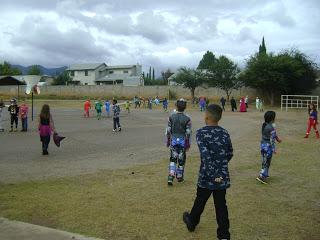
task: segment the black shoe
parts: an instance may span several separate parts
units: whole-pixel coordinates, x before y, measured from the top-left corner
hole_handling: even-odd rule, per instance
[[[121,132],[121,127],[120,128],[119,126],[118,131]]]
[[[48,151],[47,150],[43,150],[43,155],[49,155]]]
[[[183,220],[186,225],[187,228],[189,232],[193,232],[195,229],[195,225],[191,222],[190,215],[188,212],[184,212],[183,215]]]

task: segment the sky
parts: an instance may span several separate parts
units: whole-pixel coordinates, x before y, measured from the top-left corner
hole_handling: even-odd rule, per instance
[[[168,68],[173,70],[181,66],[196,67],[204,54],[208,50],[213,52],[216,56],[225,55],[243,67],[246,59],[257,51],[264,35],[268,52],[278,52],[284,49],[296,48],[305,53],[315,62],[320,63],[320,0],[269,0],[265,1],[257,0],[135,0],[1,0],[0,29],[0,61],[6,60],[13,64],[29,65],[38,64],[48,67],[68,66],[77,63],[93,63],[104,62],[108,65],[129,64],[142,64],[145,71],[151,66],[155,68],[157,73]]]

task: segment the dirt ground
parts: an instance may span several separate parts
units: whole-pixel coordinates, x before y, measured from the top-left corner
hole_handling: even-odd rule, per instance
[[[121,115],[122,133],[112,133],[112,118],[105,117],[99,121],[93,116],[88,119],[82,118],[82,111],[78,108],[55,106],[52,111],[57,131],[67,138],[62,142],[62,146],[58,149],[51,141],[49,149],[50,156],[41,156],[41,145],[37,131],[37,119],[32,122],[29,115],[29,133],[17,132],[12,133],[8,132],[9,124],[7,111],[5,111],[5,120],[3,124],[8,131],[0,134],[0,183],[11,183],[55,177],[72,176],[96,172],[105,169],[127,168],[134,165],[150,163],[168,158],[168,150],[164,144],[165,140],[164,132],[169,114],[160,110],[132,109],[130,114],[122,111]],[[262,113],[253,112],[239,113],[225,112],[221,125],[228,129],[234,141],[250,136],[250,132],[260,128],[258,118],[263,119]],[[192,117],[193,125],[193,133],[203,125],[203,116],[199,111],[190,109],[187,113]],[[198,154],[194,139],[192,143],[191,155]],[[37,108],[34,115],[37,116]]]

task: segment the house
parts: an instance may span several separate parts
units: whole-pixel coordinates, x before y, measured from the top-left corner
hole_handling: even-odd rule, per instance
[[[116,85],[120,84],[126,86],[143,86],[144,82],[141,76],[142,70],[142,66],[137,64],[138,65],[128,65],[108,66],[104,63],[97,63],[93,64],[78,64],[70,66],[67,70],[72,78],[72,83],[80,85]]]

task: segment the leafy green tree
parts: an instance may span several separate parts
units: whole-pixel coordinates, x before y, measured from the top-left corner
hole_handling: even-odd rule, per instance
[[[40,69],[38,65],[32,65],[28,72],[28,75],[41,75],[42,74]]]
[[[168,80],[174,73],[170,71],[172,70],[168,69],[166,71],[162,71],[161,74],[163,81],[165,81],[168,85]]]
[[[203,55],[203,58],[201,59],[197,68],[203,70],[208,69],[215,63],[216,59],[215,55],[212,52],[208,51]]]
[[[53,82],[52,85],[68,85],[72,80],[71,76],[69,75],[67,71],[65,71],[61,73],[56,77],[55,77]]]
[[[233,61],[222,55],[217,59],[215,61],[207,70],[206,73],[207,78],[207,82],[209,86],[219,88],[225,92],[227,96],[227,100],[229,100],[229,98],[232,92],[232,90],[237,89],[243,85],[242,81],[238,78],[238,75],[240,71],[237,65]]]
[[[13,68],[10,63],[5,61],[3,64],[0,64],[0,75],[20,75],[22,74],[20,70],[17,68]]]
[[[247,62],[246,68],[241,77],[244,81],[246,85],[262,91],[268,98],[272,106],[275,104],[275,96],[282,94],[302,94],[309,93],[316,83],[316,64],[314,63],[303,54],[297,51],[285,51],[277,55],[271,54],[257,54],[251,57]]]
[[[204,83],[206,78],[201,69],[193,69],[184,67],[180,67],[178,71],[174,78],[174,81],[179,84],[183,85],[185,88],[189,89],[191,93],[192,100],[194,103],[195,97],[195,89],[200,86]]]

